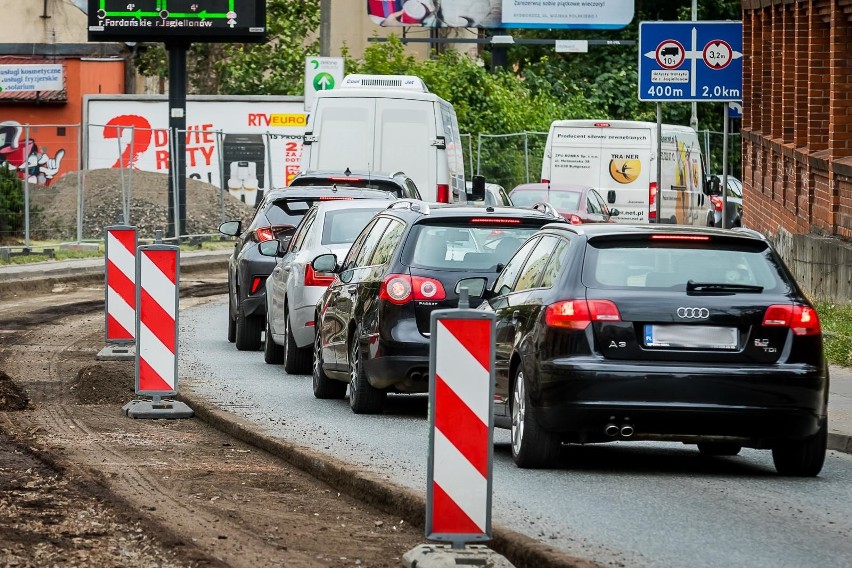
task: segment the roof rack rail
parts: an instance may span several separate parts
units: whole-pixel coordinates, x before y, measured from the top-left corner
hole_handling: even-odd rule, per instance
[[[430,214],[430,207],[424,202],[419,200],[407,198],[403,198],[395,201],[388,206],[387,209],[406,209],[426,215]]]

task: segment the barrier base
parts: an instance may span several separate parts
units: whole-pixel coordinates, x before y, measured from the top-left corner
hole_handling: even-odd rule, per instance
[[[192,409],[184,403],[179,401],[165,400],[161,400],[157,402],[144,400],[133,400],[124,405],[122,408],[123,413],[129,417],[133,418],[150,419],[174,419],[191,418],[194,413]]]
[[[453,568],[457,566],[479,566],[491,568],[514,568],[514,565],[503,556],[483,545],[468,545],[461,549],[453,549],[451,545],[421,544],[405,553],[402,559],[404,568]]]
[[[108,344],[96,355],[96,360],[109,360],[113,361],[134,360],[136,353],[136,348],[135,344],[117,345],[119,344]]]

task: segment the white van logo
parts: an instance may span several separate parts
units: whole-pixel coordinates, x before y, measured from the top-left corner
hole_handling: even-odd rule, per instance
[[[612,179],[621,184],[628,184],[634,182],[639,176],[641,172],[641,162],[638,155],[626,155],[622,156],[614,154],[609,164],[609,171]]]

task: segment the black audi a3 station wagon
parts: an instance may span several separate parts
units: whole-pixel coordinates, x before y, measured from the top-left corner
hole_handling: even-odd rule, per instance
[[[562,218],[555,214],[531,209],[434,205],[414,200],[399,200],[377,215],[356,239],[340,266],[336,256],[327,254],[316,257],[311,265],[316,272],[337,274],[318,302],[314,353],[313,386],[317,398],[344,398],[348,383],[350,406],[355,413],[378,413],[383,411],[387,392],[418,393],[428,391],[430,334],[430,316],[434,309],[457,307],[460,288],[467,287],[473,307],[482,301],[483,292],[525,240],[543,226]]]
[[[722,230],[660,225],[559,225],[548,225],[527,241],[507,264],[479,309],[493,310],[497,317],[495,426],[511,429],[513,459],[521,468],[554,466],[562,443],[590,443],[623,440],[663,440],[696,444],[701,454],[737,455],[743,447],[771,450],[777,471],[783,475],[812,476],[819,474],[826,455],[828,376],[818,315],[768,241],[758,233],[745,229]]]

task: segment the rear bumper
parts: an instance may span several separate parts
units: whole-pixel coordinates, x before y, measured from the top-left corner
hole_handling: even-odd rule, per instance
[[[629,365],[561,359],[542,363],[537,374],[539,378],[533,402],[537,409],[540,422],[545,429],[589,441],[608,440],[603,431],[608,423],[630,424],[634,429],[633,439],[661,439],[691,441],[736,438],[753,447],[769,447],[773,441],[803,438],[815,434],[826,416],[828,389],[828,370],[808,365],[739,368],[703,366],[695,367]]]

